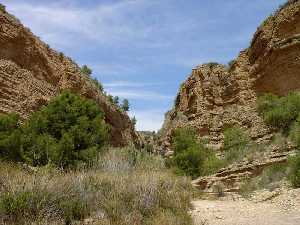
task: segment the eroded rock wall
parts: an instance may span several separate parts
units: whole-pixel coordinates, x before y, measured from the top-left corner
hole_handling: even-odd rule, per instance
[[[296,0],[288,2],[285,6],[270,17],[258,28],[255,34],[250,47],[239,54],[230,67],[214,63],[207,64],[196,67],[188,78],[182,85],[177,96],[175,106],[167,115],[162,131],[162,137],[160,141],[162,151],[167,152],[170,150],[170,142],[172,133],[175,128],[187,126],[195,128],[200,136],[208,138],[212,147],[219,149],[222,147],[223,134],[224,129],[229,126],[238,125],[246,129],[253,139],[259,142],[271,137],[272,133],[259,116],[256,109],[256,103],[257,97],[262,93],[269,92],[280,95],[285,95],[291,91],[300,90],[300,1]]]
[[[139,139],[127,114],[121,111],[115,106],[108,102],[107,99],[98,89],[88,77],[80,73],[80,69],[76,63],[64,55],[53,50],[30,32],[29,28],[26,28],[13,16],[4,11],[0,11],[0,113],[18,112],[24,120],[32,113],[48,102],[51,98],[57,95],[64,89],[69,89],[81,95],[94,100],[101,106],[105,114],[105,119],[112,127],[112,144],[116,146],[123,146],[132,143],[139,146]]]

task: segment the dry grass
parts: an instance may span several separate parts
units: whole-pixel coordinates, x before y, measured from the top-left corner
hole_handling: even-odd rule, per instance
[[[29,173],[13,164],[0,163],[0,224],[83,224],[88,221],[92,224],[107,225],[186,225],[192,224],[188,211],[190,206],[191,188],[189,180],[176,177],[164,168],[163,162],[160,158],[144,155],[128,149],[112,149],[107,154],[100,157],[93,169],[74,171],[66,173],[50,168],[41,168],[36,172]]]

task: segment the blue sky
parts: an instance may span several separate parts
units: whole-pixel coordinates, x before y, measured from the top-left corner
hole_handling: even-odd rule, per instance
[[[280,5],[286,0],[142,0],[17,0],[0,0],[0,2],[7,6],[7,10],[16,16],[39,37],[53,48],[64,53],[72,58],[80,65],[86,64],[93,69],[93,75],[101,81],[108,92],[123,98],[128,98],[131,104],[130,116],[135,115],[138,121],[137,130],[156,130],[161,127],[165,112],[171,108],[180,85],[187,77],[194,66],[210,61],[226,63],[237,56],[239,51],[249,46],[250,41],[258,25]]]

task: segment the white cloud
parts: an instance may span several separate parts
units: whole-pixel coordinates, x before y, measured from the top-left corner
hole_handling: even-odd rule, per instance
[[[136,129],[140,131],[158,131],[162,126],[164,119],[164,113],[166,113],[162,110],[139,110],[135,111],[129,112],[129,114],[131,117],[135,116],[137,120],[137,122]]]
[[[46,41],[59,46],[64,45],[68,47],[71,43],[74,46],[83,39],[94,41],[101,43],[109,43],[122,42],[138,38],[142,38],[148,35],[151,29],[150,27],[142,26],[139,23],[131,22],[126,14],[129,10],[137,10],[142,7],[145,7],[146,1],[141,0],[131,1],[121,1],[117,3],[109,4],[100,4],[96,5],[92,8],[80,7],[68,4],[64,1],[57,1],[55,5],[50,3],[44,4],[34,4],[33,2],[5,1],[3,3],[7,5],[7,9],[21,19],[21,20],[25,25],[30,27],[36,34],[41,36]]]

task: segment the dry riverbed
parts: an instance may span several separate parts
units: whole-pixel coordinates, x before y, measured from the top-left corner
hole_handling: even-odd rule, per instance
[[[300,225],[300,189],[295,190],[288,190],[281,192],[266,192],[258,194],[249,200],[236,196],[232,196],[221,199],[211,200],[197,200],[192,203],[194,208],[191,213],[196,225]]]

